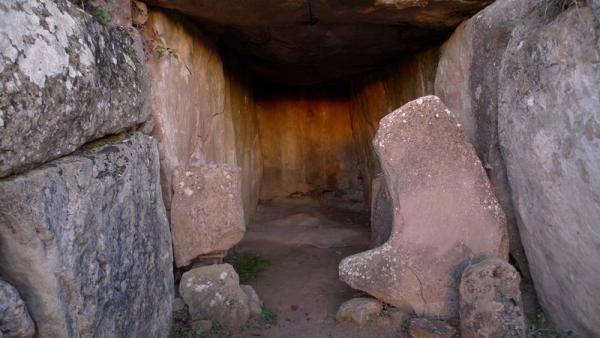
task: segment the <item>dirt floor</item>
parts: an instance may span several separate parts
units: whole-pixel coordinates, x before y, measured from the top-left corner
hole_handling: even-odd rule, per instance
[[[247,329],[231,336],[240,337],[393,337],[403,336],[400,328],[382,327],[375,323],[369,323],[363,327],[348,323],[337,323],[334,317],[338,308],[345,300],[365,295],[350,288],[338,279],[338,264],[342,258],[367,249],[369,245],[368,217],[361,205],[347,203],[331,200],[321,202],[306,198],[293,199],[289,198],[266,201],[261,203],[253,224],[249,226],[246,236],[234,250],[242,254],[257,254],[269,261],[270,265],[259,277],[250,282],[264,302],[265,308],[272,312],[276,318],[273,323]]]

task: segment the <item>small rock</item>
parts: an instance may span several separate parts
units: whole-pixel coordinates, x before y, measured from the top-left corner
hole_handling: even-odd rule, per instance
[[[364,325],[371,319],[373,319],[381,313],[383,306],[381,302],[372,298],[354,298],[342,304],[339,309],[336,315],[336,320],[340,322],[345,321],[351,321],[359,325]]]
[[[0,337],[16,337],[21,338],[32,337],[35,333],[35,326],[29,314],[27,309],[18,292],[13,286],[0,279]]]
[[[261,316],[263,303],[254,289],[249,285],[241,285],[241,287],[248,299],[248,306],[250,313],[250,318],[258,318]]]
[[[505,261],[495,258],[491,258],[467,267],[463,273],[460,286],[460,328],[462,337],[526,337],[526,321],[522,307],[522,302],[520,288],[520,276],[514,267]]]
[[[134,26],[139,27],[145,24],[148,19],[148,12],[147,5],[144,3],[140,1],[134,1],[136,0],[132,1],[132,22]]]
[[[184,273],[180,283],[180,294],[188,307],[192,321],[207,319],[215,320],[224,326],[231,327],[239,327],[245,324],[250,317],[250,313],[248,297],[245,291],[239,286],[239,277],[230,264],[220,264],[216,265],[198,267]]]
[[[450,338],[457,337],[457,331],[454,327],[443,321],[435,320],[424,318],[415,318],[410,321],[409,331],[410,337],[415,338]]]
[[[208,332],[212,330],[212,320],[195,320],[193,321],[192,322],[192,329],[195,335],[200,335],[207,332]]]

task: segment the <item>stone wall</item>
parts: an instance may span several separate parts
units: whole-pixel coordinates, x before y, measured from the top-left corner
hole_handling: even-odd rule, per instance
[[[357,162],[353,148],[352,133],[347,96],[343,89],[331,87],[304,88],[300,87],[279,88],[275,86],[264,85],[256,90],[256,101],[264,166],[264,176],[260,195],[261,199],[286,196],[296,192],[310,192],[314,190],[324,190],[335,191],[347,196],[361,196]]]
[[[170,210],[173,191],[173,174],[175,169],[195,165],[218,163],[237,165],[242,169],[242,191],[246,221],[250,220],[256,207],[262,167],[260,150],[258,146],[257,120],[248,78],[232,57],[228,58],[228,65],[224,65],[223,58],[216,44],[207,36],[198,30],[183,17],[151,9],[146,22],[140,28],[144,37],[146,58],[151,80],[152,115],[154,124],[152,134],[158,139],[161,158],[161,179],[166,208]]]
[[[600,218],[600,200],[597,193],[600,189],[598,166],[600,155],[599,111],[600,101],[597,88],[600,78],[598,63],[600,59],[600,25],[597,1],[580,2],[499,0],[463,24],[443,47],[436,80],[436,92],[459,117],[485,166],[509,220],[511,252],[523,274],[527,277],[527,262],[520,247],[521,240],[539,300],[546,314],[561,332],[571,330],[580,336],[596,336],[600,334],[597,295],[600,291],[597,284],[600,235],[597,225]]]

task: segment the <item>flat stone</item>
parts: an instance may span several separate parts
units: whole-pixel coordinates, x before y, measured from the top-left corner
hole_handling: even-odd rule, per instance
[[[98,336],[166,337],[170,329],[173,297],[173,276],[170,232],[160,191],[158,153],[156,140],[139,133],[122,138],[107,139],[88,146],[80,152],[51,162],[35,170],[0,180],[0,275],[18,290],[36,324],[37,337],[87,337]]]
[[[245,233],[245,225],[241,192],[241,173],[239,168],[224,164],[191,167],[176,171],[175,176],[174,194],[171,214],[174,251],[176,263],[178,267],[189,265],[197,257],[217,252],[224,252],[239,242]]]
[[[0,3],[0,177],[21,172],[70,153],[86,143],[110,134],[116,134],[143,123],[149,115],[147,76],[143,62],[141,41],[138,32],[133,28],[103,26],[97,19],[67,0],[45,1],[14,0]]]
[[[367,324],[369,320],[375,320],[381,312],[383,308],[383,304],[376,299],[370,298],[354,298],[342,304],[338,310],[336,316],[336,320],[340,322],[345,321],[351,321],[361,326]]]
[[[462,274],[460,289],[460,329],[462,337],[526,337],[527,331],[526,320],[523,310],[520,288],[520,276],[514,267],[507,262],[499,259],[493,258],[468,266]]]
[[[17,290],[11,285],[1,279],[0,280],[0,337],[7,337],[29,338],[34,336],[35,332],[35,325],[30,316],[26,306],[20,296]]]
[[[402,310],[415,312],[419,315],[453,318],[458,318],[458,288],[462,271],[472,259],[481,256],[495,256],[507,259],[508,249],[505,217],[495,197],[485,172],[471,144],[467,142],[460,125],[451,113],[436,96],[426,96],[410,102],[382,119],[373,143],[381,164],[393,204],[394,220],[391,238],[380,247],[345,258],[339,265],[340,278],[352,287],[366,292],[377,298]]]

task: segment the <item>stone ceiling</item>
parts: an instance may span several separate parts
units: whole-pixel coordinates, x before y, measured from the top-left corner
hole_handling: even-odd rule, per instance
[[[236,0],[148,0],[151,5],[176,10],[192,18],[206,29],[218,35],[222,45],[233,50],[243,57],[249,67],[258,77],[276,82],[300,84],[309,84],[334,81],[363,72],[394,61],[435,44],[439,44],[458,24],[492,2],[494,0]]]

